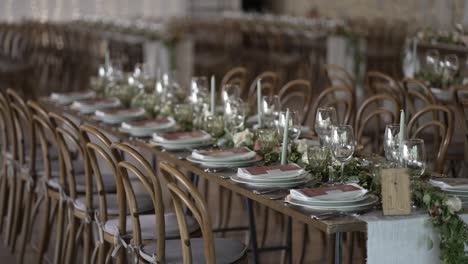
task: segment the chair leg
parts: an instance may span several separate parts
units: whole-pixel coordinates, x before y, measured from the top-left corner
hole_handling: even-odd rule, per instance
[[[106,242],[103,242],[99,247],[98,255],[96,263],[101,264],[105,264],[106,262],[106,257],[107,253],[106,246]],[[126,249],[123,248],[119,249],[121,250],[121,251]]]
[[[23,203],[23,195],[25,187],[25,181],[23,181],[20,177],[18,180],[16,194],[15,205],[15,209],[13,217],[13,225],[12,227],[13,231],[13,235],[11,239],[12,251],[13,252],[15,251],[17,238],[21,227],[20,222],[21,216],[24,212]]]
[[[227,192],[227,198],[226,207],[224,207],[229,209],[227,210],[225,210],[225,214],[223,217],[222,228],[228,228],[231,214],[231,208],[230,210],[232,203],[233,192],[226,190]],[[223,232],[220,234],[224,237],[226,233],[227,232]]]
[[[8,185],[7,180],[6,170],[4,168],[3,173],[3,174],[0,179],[0,234],[1,234],[3,230],[4,220],[5,210],[7,203],[7,195],[8,191],[7,189]]]
[[[267,235],[269,219],[270,211],[268,207],[264,206],[262,206],[263,210],[263,217],[262,221],[263,229],[260,238],[260,247],[264,247]]]
[[[16,176],[15,178],[14,176],[10,178],[10,193],[8,199],[8,207],[7,216],[6,235],[6,239],[5,241],[6,245],[10,246],[11,239],[12,235],[13,220],[15,207],[16,193]]]
[[[86,223],[84,224],[83,237],[83,263],[86,264],[90,264],[92,248],[92,241],[91,243],[92,235],[92,227],[91,223]]]
[[[75,218],[77,217],[72,217],[70,220],[69,227],[68,225],[69,232],[67,242],[67,246],[64,253],[65,253],[65,262],[63,263],[71,264],[75,263],[75,254],[76,240],[78,224],[79,219]]]
[[[39,240],[38,253],[37,263],[43,263],[43,259],[47,249],[48,245],[49,236],[50,228],[49,222],[51,199],[46,195],[48,194],[43,194],[45,195],[44,200],[44,210],[41,221],[41,224]]]
[[[25,250],[27,244],[31,236],[31,218],[33,199],[34,197],[33,192],[34,188],[32,187],[30,190],[25,193],[25,205],[23,219],[21,229],[22,236],[21,237],[22,239],[19,244],[19,263],[22,264],[24,260]]]
[[[55,241],[56,243],[54,251],[54,259],[53,257],[54,264],[59,264],[61,263],[62,255],[62,247],[64,235],[63,235],[65,220],[66,206],[64,202],[62,201],[58,201],[59,205],[58,204],[57,221],[56,239]]]
[[[250,241],[253,258],[253,263],[257,264],[258,262],[259,264],[258,253],[257,237],[256,230],[256,225],[254,211],[253,206],[253,202],[250,198],[246,198],[247,202],[247,205],[249,220]]]

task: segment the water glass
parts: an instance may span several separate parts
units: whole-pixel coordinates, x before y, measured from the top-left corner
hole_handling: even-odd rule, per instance
[[[333,107],[321,107],[317,109],[315,124],[315,130],[320,139],[321,144],[324,145],[328,145],[329,143],[329,138],[332,127],[338,123],[336,109]]]
[[[330,158],[330,152],[329,148],[322,146],[309,146],[307,150],[307,156],[309,164],[314,174],[321,174],[327,169]]]
[[[225,103],[224,116],[224,122],[226,130],[232,135],[242,130],[244,126],[246,115],[244,103],[241,99],[237,99],[231,98]]]
[[[409,173],[412,177],[419,177],[423,175],[425,171],[426,167],[426,154],[424,142],[422,139],[408,139],[403,141],[403,144],[401,152],[401,158],[402,166],[408,169]]]
[[[273,151],[274,149],[278,144],[278,140],[277,131],[274,129],[258,129],[257,132],[257,139],[256,143],[259,147],[259,151],[263,153],[268,153]]]
[[[222,99],[223,103],[226,103],[228,100],[233,99],[240,99],[240,88],[238,85],[232,84],[227,84],[222,87]]]
[[[274,128],[275,126],[275,122],[278,118],[281,107],[279,95],[275,95],[273,96],[263,96],[262,99],[262,106],[264,121],[264,125],[269,128]]]
[[[288,122],[288,136],[290,140],[295,140],[299,138],[301,131],[301,126],[299,114],[297,111],[290,111],[290,114]],[[284,126],[285,128],[286,120],[286,113],[287,112],[283,111],[279,114],[278,126],[277,124],[278,133],[280,136],[280,138],[283,138]]]
[[[386,158],[391,164],[396,165],[399,161],[400,157],[399,148],[399,139],[400,125],[396,124],[390,124],[385,127],[384,142],[383,140],[384,146],[385,156]]]
[[[428,71],[439,75],[441,72],[440,56],[438,51],[433,49],[434,50],[428,50],[426,54],[426,66]]]
[[[224,133],[224,125],[223,116],[209,114],[205,117],[204,122],[205,120],[204,130],[209,133],[212,137],[217,138],[223,135]]]
[[[341,168],[341,179],[344,179],[344,167],[345,163],[351,160],[353,156],[355,149],[355,142],[353,130],[350,125],[340,125],[338,126],[333,126],[331,131],[330,138],[330,145],[332,154],[335,159],[340,162]]]

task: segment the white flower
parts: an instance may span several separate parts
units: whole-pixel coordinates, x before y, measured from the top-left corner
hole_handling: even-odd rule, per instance
[[[450,210],[453,212],[455,212],[460,211],[462,207],[462,203],[460,199],[458,197],[454,196],[448,198],[445,203],[449,209]]]
[[[301,159],[301,161],[305,164],[309,164],[308,155],[307,151],[303,153]]]
[[[308,147],[308,143],[307,139],[300,139],[302,140],[297,140],[296,142],[297,148],[296,148],[299,153],[303,154],[307,152]]]
[[[236,147],[238,147],[246,145],[251,145],[253,141],[253,135],[248,128],[244,130],[245,131],[239,132],[233,135],[233,142]]]

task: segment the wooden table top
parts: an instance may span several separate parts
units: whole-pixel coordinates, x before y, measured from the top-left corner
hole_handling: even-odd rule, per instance
[[[49,100],[49,98],[41,98],[39,102],[46,109],[51,112],[66,114],[83,122],[98,127],[104,132],[124,142],[144,150],[155,155],[158,161],[164,160],[181,167],[188,171],[200,176],[244,197],[248,198],[265,206],[291,217],[295,220],[308,224],[328,234],[339,232],[361,231],[366,232],[367,226],[365,222],[350,216],[342,216],[329,220],[315,220],[311,218],[311,214],[304,210],[284,203],[283,200],[272,200],[267,196],[254,194],[253,191],[246,186],[236,183],[225,177],[235,174],[235,171],[214,173],[208,172],[183,158],[191,153],[187,151],[183,152],[178,152],[166,151],[149,143],[149,142],[142,139],[134,138],[130,137],[126,134],[117,130],[117,128],[103,123],[94,119],[89,115],[82,115],[66,106],[59,106]]]

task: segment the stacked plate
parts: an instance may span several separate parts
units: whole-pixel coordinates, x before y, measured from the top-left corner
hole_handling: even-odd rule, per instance
[[[78,111],[83,114],[88,114],[93,113],[98,110],[113,108],[120,106],[120,100],[116,98],[106,98],[102,99],[90,99],[79,101],[74,101],[72,105],[71,104],[71,108]]]
[[[152,143],[162,147],[169,150],[178,150],[190,148],[194,148],[198,147],[211,145],[213,143],[211,135],[203,131],[193,131],[191,132],[181,132],[161,134],[157,133],[153,134],[153,138]]]
[[[232,181],[255,187],[266,188],[274,187],[285,188],[297,186],[305,183],[310,180],[310,175],[297,164],[288,164],[286,165],[280,165],[264,166],[243,168],[239,168],[237,174],[231,177]]]
[[[96,110],[95,115],[96,119],[108,124],[118,124],[127,121],[135,120],[140,119],[144,117],[146,112],[143,108],[133,108],[129,109],[117,108],[119,109],[114,109]]]
[[[59,93],[52,93],[50,97],[52,101],[56,102],[57,104],[64,105],[69,104],[75,101],[89,99],[95,98],[96,96],[95,92],[93,91],[81,91],[79,92]]]
[[[431,179],[430,182],[432,185],[438,187],[443,191],[450,195],[453,195],[459,197],[465,205],[468,205],[468,179],[466,178],[438,178],[436,179]]]
[[[187,160],[201,165],[206,168],[243,167],[251,165],[262,160],[262,158],[253,151],[247,148],[244,147],[240,148],[224,149],[201,151],[197,150],[193,151],[191,156],[187,157]]]
[[[147,137],[152,135],[157,132],[167,131],[175,127],[176,123],[173,118],[162,118],[158,119],[151,119],[147,120],[131,121],[123,122],[120,128],[120,131],[131,135],[137,137]]]
[[[341,211],[345,212],[366,210],[374,206],[378,201],[378,197],[374,195],[369,195],[367,190],[356,184],[345,184],[343,185],[339,185],[324,187],[299,189],[291,190],[290,193],[285,199],[287,203],[316,211]]]

